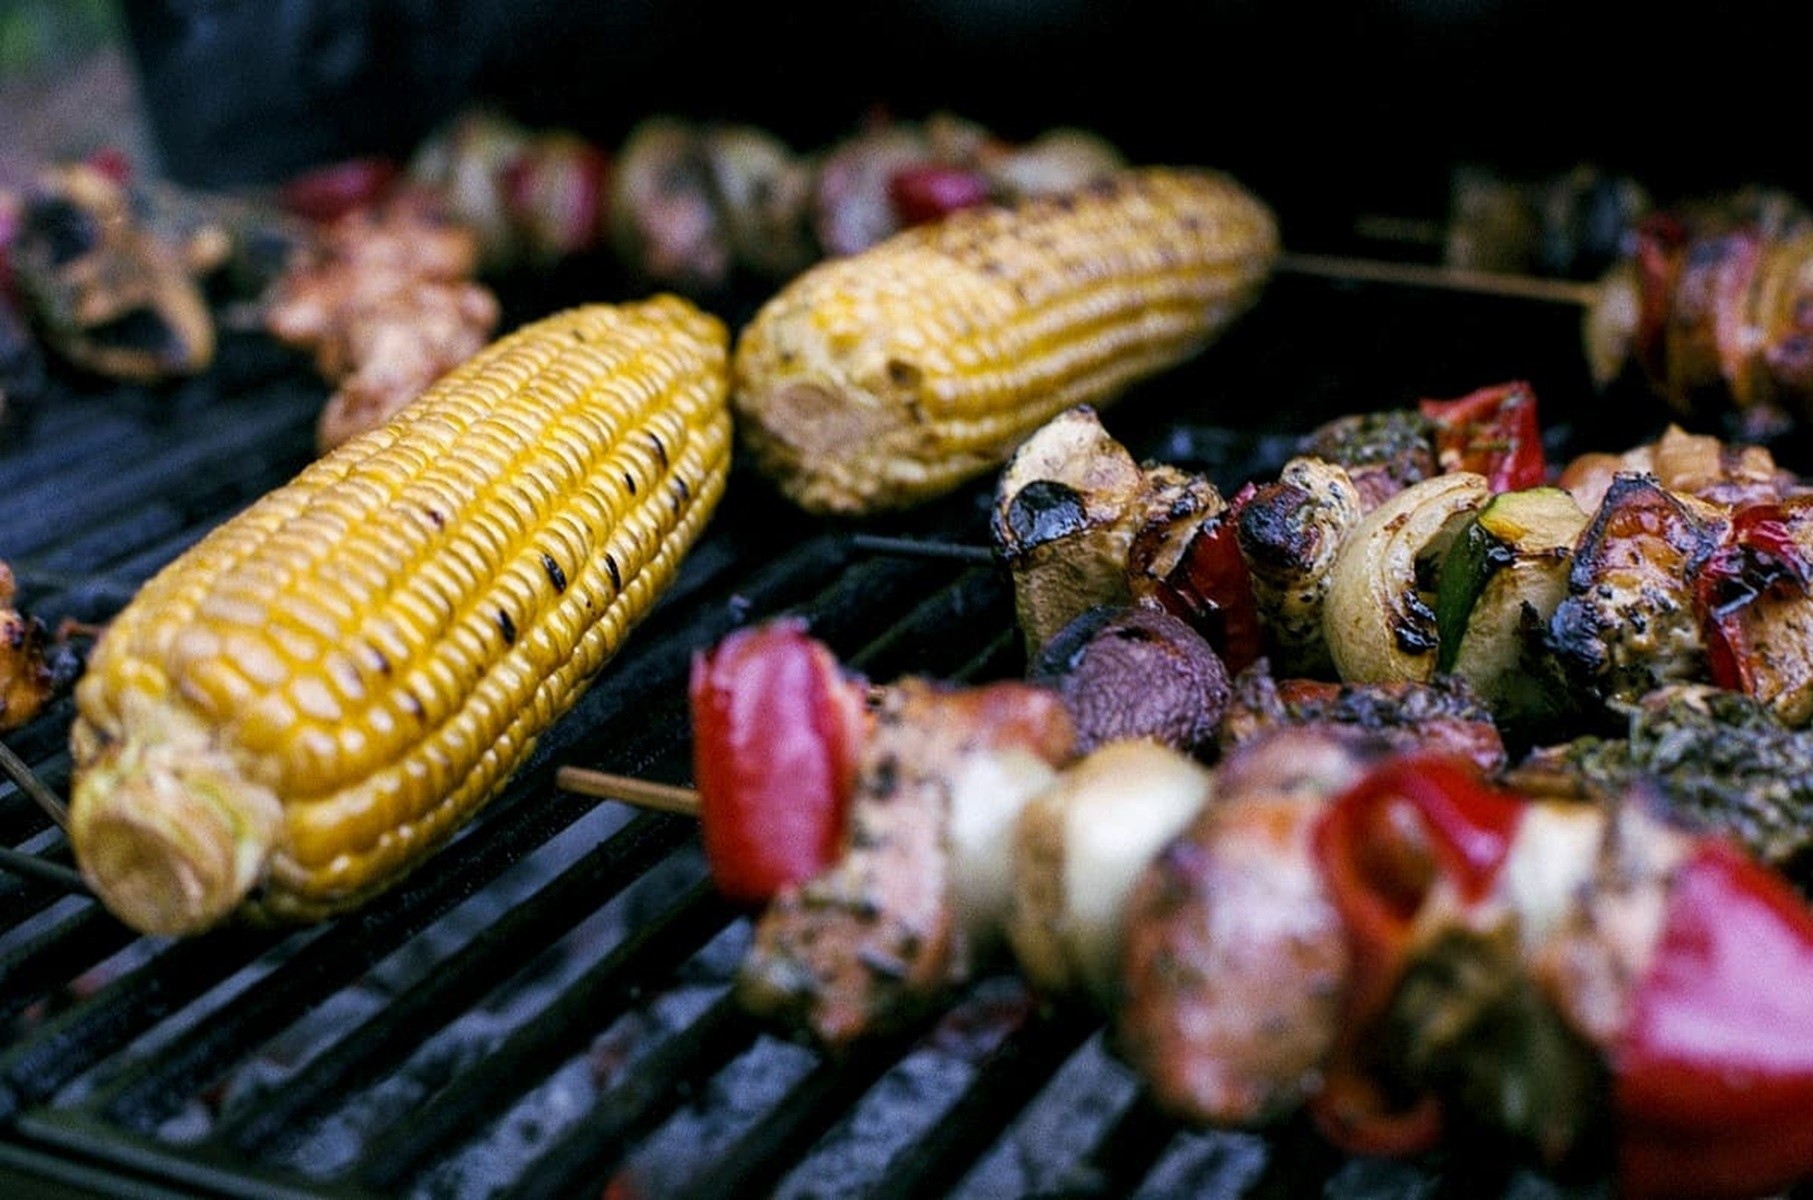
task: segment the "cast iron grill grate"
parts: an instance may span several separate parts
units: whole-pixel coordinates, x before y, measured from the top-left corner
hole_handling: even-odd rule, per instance
[[[739,466],[732,495],[668,596],[500,799],[430,865],[359,913],[307,931],[225,930],[180,943],[136,938],[87,899],[34,879],[0,875],[0,1176],[104,1194],[266,1196],[1169,1196],[1581,1194],[1488,1153],[1403,1164],[1340,1161],[1298,1125],[1263,1134],[1182,1129],[1154,1112],[1090,1018],[1042,1010],[1011,974],[981,978],[924,1027],[835,1061],[779,1037],[738,1010],[726,987],[750,928],[711,891],[691,822],[558,791],[554,769],[569,761],[676,783],[690,775],[683,685],[690,654],[741,623],[796,611],[849,662],[881,681],[913,671],[962,680],[1015,675],[1022,667],[1007,583],[988,565],[875,553],[858,532],[977,542],[985,536],[985,484],[921,513],[858,526],[800,518]],[[21,582],[20,606],[48,620],[104,621],[151,571],[306,462],[322,390],[297,369],[250,354],[191,385],[156,393],[67,383],[0,432],[0,549]],[[1570,313],[1525,304],[1346,288],[1280,281],[1259,311],[1205,358],[1129,397],[1108,422],[1137,452],[1205,469],[1225,487],[1278,467],[1297,433],[1324,417],[1523,376],[1545,397],[1585,396]],[[7,846],[68,865],[62,833],[11,783],[0,785],[0,834]],[[67,794],[67,698],[7,742],[56,793]]]

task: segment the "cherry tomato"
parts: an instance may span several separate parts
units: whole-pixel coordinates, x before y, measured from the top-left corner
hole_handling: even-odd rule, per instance
[[[936,164],[925,164],[900,169],[889,178],[888,195],[896,216],[906,226],[936,220],[960,209],[987,203],[990,198],[989,186],[985,177],[974,171]]]

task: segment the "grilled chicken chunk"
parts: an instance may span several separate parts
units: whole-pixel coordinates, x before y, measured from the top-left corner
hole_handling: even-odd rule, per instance
[[[1308,849],[1310,831],[1326,800],[1357,780],[1372,755],[1364,735],[1350,737],[1323,730],[1283,729],[1244,745],[1217,772],[1214,797],[1182,835],[1162,850],[1135,885],[1126,916],[1125,995],[1115,1032],[1119,1047],[1166,1109],[1186,1118],[1220,1124],[1253,1124],[1279,1117],[1297,1109],[1321,1085],[1320,1069],[1335,1040],[1349,964],[1346,935]]]
[[[1778,467],[1767,447],[1729,443],[1707,435],[1694,435],[1671,424],[1660,438],[1620,454],[1590,453],[1576,457],[1562,470],[1558,484],[1570,492],[1584,511],[1597,511],[1617,473],[1647,473],[1655,476],[1662,487],[1727,507],[1778,500],[1803,488],[1794,474]]]
[[[1705,678],[1706,650],[1694,594],[1694,578],[1720,543],[1729,521],[1723,509],[1665,488],[1651,475],[1617,474],[1573,555],[1567,594],[1550,622],[1550,648],[1576,685],[1605,700],[1630,702],[1665,684]]]
[[[5,562],[0,562],[0,731],[18,727],[35,717],[55,694],[60,683],[68,682],[46,655],[51,645],[44,626],[37,618],[22,614],[12,607],[16,588],[11,570]]]
[[[754,1011],[805,1028],[827,1047],[843,1047],[861,1036],[895,1030],[941,999],[949,987],[964,978],[1004,921],[1011,892],[1010,830],[1021,809],[1074,754],[1074,734],[1064,706],[1054,693],[1030,685],[1008,683],[958,690],[910,679],[886,689],[864,752],[841,860],[814,880],[782,892],[761,918],[738,980],[739,997]]]
[[[1339,547],[1368,510],[1364,493],[1343,467],[1316,457],[1298,457],[1285,464],[1276,481],[1259,487],[1241,510],[1236,525],[1239,548],[1248,568],[1254,599],[1280,670],[1293,675],[1327,675],[1333,667],[1322,628],[1322,613]]]
[[[490,290],[471,280],[479,262],[479,243],[471,229],[447,219],[437,203],[418,193],[406,193],[378,206],[357,209],[336,220],[316,243],[299,256],[279,284],[265,316],[266,328],[281,342],[312,353],[319,373],[338,387],[317,424],[317,448],[324,451],[384,422],[446,372],[484,347],[501,317],[498,302]]]

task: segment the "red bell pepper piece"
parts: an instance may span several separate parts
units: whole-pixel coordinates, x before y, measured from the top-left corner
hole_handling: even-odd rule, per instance
[[[1502,867],[1525,810],[1524,801],[1489,787],[1470,764],[1440,755],[1402,755],[1378,766],[1332,803],[1312,832],[1312,844],[1330,896],[1346,927],[1353,963],[1342,1023],[1324,1088],[1311,1102],[1311,1114],[1328,1140],[1352,1153],[1403,1155],[1426,1149],[1440,1137],[1442,1124],[1439,1102],[1430,1094],[1394,1101],[1365,1068],[1367,1038],[1387,1007],[1404,970],[1418,912],[1439,881],[1447,880],[1466,903],[1483,899]]]
[[[784,887],[814,877],[834,860],[840,849],[867,720],[863,685],[843,674],[830,650],[806,634],[802,621],[778,620],[732,633],[711,650],[694,656],[689,687],[694,743],[694,782],[700,796],[703,845],[716,884],[727,897],[742,903],[762,904]]]
[[[977,172],[957,167],[929,163],[900,169],[891,176],[888,183],[888,196],[896,216],[903,225],[913,225],[936,220],[960,209],[984,204],[991,198],[987,178]]]
[[[1813,569],[1779,504],[1758,504],[1741,509],[1734,515],[1724,544],[1710,556],[1694,584],[1708,656],[1709,678],[1718,687],[1753,694],[1753,655],[1744,626],[1744,612],[1759,596],[1774,589],[1791,588],[1805,594],[1813,580]]]
[[[370,205],[389,191],[398,179],[399,169],[393,161],[379,157],[361,157],[319,166],[292,177],[279,188],[278,202],[283,209],[306,220],[328,223],[362,206]]]
[[[1195,627],[1212,644],[1230,673],[1237,673],[1259,658],[1264,649],[1264,636],[1247,564],[1237,542],[1238,515],[1257,490],[1250,481],[1233,496],[1225,510],[1196,531],[1175,567],[1153,592],[1162,607]]]
[[[1494,492],[1519,490],[1544,484],[1548,473],[1535,396],[1528,383],[1516,382],[1482,388],[1454,400],[1423,399],[1419,404],[1420,414],[1435,425],[1437,458],[1444,471],[1464,470],[1484,475]]]
[[[1672,1197],[1740,1197],[1766,1194],[1813,1177],[1813,911],[1785,881],[1719,840],[1707,839],[1682,867],[1669,892],[1660,943],[1634,997],[1633,1014],[1613,1052],[1619,1169],[1624,1192],[1638,1200]]]

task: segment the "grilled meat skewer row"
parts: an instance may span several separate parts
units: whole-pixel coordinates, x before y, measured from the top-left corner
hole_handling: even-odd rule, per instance
[[[1017,606],[1028,629],[1052,628],[1086,605],[1131,599],[1175,611],[1198,626],[1236,670],[1264,653],[1283,674],[1381,683],[1459,672],[1504,719],[1542,732],[1564,716],[1631,702],[1663,683],[1707,680],[1757,696],[1790,726],[1813,720],[1813,662],[1798,631],[1812,621],[1813,538],[1802,486],[1760,447],[1732,447],[1671,428],[1657,442],[1620,456],[1585,455],[1546,487],[1532,396],[1508,385],[1410,411],[1340,419],[1303,443],[1332,457],[1305,454],[1288,462],[1276,481],[1249,486],[1227,502],[1209,482],[1162,465],[1140,467],[1086,410],[1064,415],[1031,438],[1003,473],[993,520],[998,554],[1014,574]],[[1429,413],[1465,412],[1446,430],[1451,444],[1495,447],[1496,459],[1471,458],[1431,439]],[[1441,468],[1470,462],[1491,473]]]
[[[1813,1097],[1813,1064],[1802,1050],[1813,1027],[1803,976],[1813,968],[1813,912],[1780,880],[1721,840],[1661,823],[1635,794],[1538,803],[1495,789],[1464,759],[1400,752],[1357,727],[1279,730],[1243,743],[1211,774],[1149,743],[1121,743],[1056,774],[1057,785],[1025,794],[1025,775],[1003,782],[998,751],[1045,761],[1033,774],[1051,774],[1063,755],[1060,710],[1017,683],[953,692],[914,682],[890,693],[862,758],[859,808],[843,854],[805,885],[788,885],[759,921],[740,994],[761,1012],[803,1022],[832,1047],[893,1027],[946,992],[973,941],[951,897],[964,881],[962,811],[977,808],[1017,825],[1006,936],[1035,985],[1079,988],[1109,1009],[1115,1040],[1167,1108],[1197,1121],[1254,1125],[1308,1106],[1332,1142],[1355,1153],[1411,1154],[1432,1146],[1450,1109],[1490,1123],[1558,1163],[1605,1135],[1593,1117],[1609,1093],[1620,1186],[1632,1196],[1747,1195],[1805,1177],[1813,1151],[1795,1117]],[[1757,1007],[1727,1003],[1743,977],[1760,969],[1738,947],[1765,952],[1775,1000]],[[744,780],[760,780],[760,742],[736,741]],[[1680,1041],[1683,1021],[1721,1031],[1718,1046]],[[1039,843],[1070,839],[1054,871]],[[1069,785],[1093,796],[1073,809],[1059,796]],[[1675,1161],[1682,1141],[1696,1150],[1689,1164]],[[1121,776],[1106,792],[1087,775]],[[1132,765],[1149,754],[1176,766]]]
[[[1813,965],[1813,911],[1778,878],[1720,841],[1657,822],[1638,795],[1606,796],[1593,805],[1532,799],[1497,789],[1455,760],[1437,756],[1375,756],[1364,747],[1301,732],[1258,744],[1219,770],[1215,801],[1153,862],[1129,901],[1126,988],[1117,1039],[1166,1108],[1218,1124],[1259,1122],[1306,1104],[1329,1140],[1357,1154],[1410,1154],[1435,1144],[1447,1113],[1459,1111],[1522,1139],[1548,1162],[1563,1161],[1608,1132],[1595,1127],[1607,1094],[1619,1192],[1636,1196],[1753,1196],[1809,1177],[1813,1145],[1799,1116],[1813,1100],[1813,1065],[1803,1042],[1813,1014],[1802,977]]]

